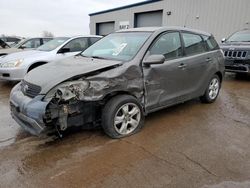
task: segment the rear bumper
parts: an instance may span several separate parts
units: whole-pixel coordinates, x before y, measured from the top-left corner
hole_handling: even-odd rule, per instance
[[[10,106],[11,114],[14,120],[23,128],[27,131],[34,135],[38,135],[44,132],[46,132],[47,128],[44,123],[43,120],[46,109],[47,103],[41,100],[43,96],[38,96],[34,98],[30,98],[26,96],[21,92],[20,88],[20,84],[17,84],[13,89],[10,96]]]

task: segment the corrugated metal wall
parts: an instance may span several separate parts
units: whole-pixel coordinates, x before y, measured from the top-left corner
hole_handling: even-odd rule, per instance
[[[182,26],[186,25],[188,27],[207,31],[214,34],[218,40],[227,36],[233,32],[250,26],[250,0],[165,0],[165,11],[170,11],[173,13],[169,16],[166,16],[165,22],[162,24],[167,25],[178,25]]]
[[[90,30],[91,34],[95,34],[96,30],[96,23],[100,22],[115,21],[115,30],[119,29],[119,21],[130,21],[130,27],[134,27],[134,15],[139,12],[142,12],[158,10],[163,10],[163,17],[162,21],[164,26],[186,26],[191,28],[203,30],[214,34],[217,40],[227,36],[233,32],[250,26],[250,0],[165,0],[153,3],[121,10],[106,13],[93,16],[90,17]],[[171,10],[171,16],[166,14]]]

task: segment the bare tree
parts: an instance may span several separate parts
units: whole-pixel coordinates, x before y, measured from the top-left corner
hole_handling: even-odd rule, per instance
[[[42,36],[45,37],[54,37],[54,34],[51,32],[45,30],[44,32],[43,30]]]

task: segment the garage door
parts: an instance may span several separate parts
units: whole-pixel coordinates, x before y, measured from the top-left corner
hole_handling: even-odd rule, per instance
[[[162,20],[163,12],[161,9],[160,11],[156,11],[140,13],[136,13],[135,16],[135,27],[149,27],[158,26],[162,26]]]
[[[106,22],[104,23],[97,23],[97,27],[95,28],[97,28],[96,33],[97,35],[101,35],[104,36],[109,34],[113,32],[114,32],[114,27],[115,23],[113,22]]]

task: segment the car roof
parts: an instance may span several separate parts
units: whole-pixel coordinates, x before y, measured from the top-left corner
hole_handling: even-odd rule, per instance
[[[245,29],[243,30],[238,31],[235,33],[250,33],[250,29]]]
[[[126,32],[155,32],[160,31],[177,30],[186,31],[190,32],[197,33],[204,35],[210,36],[211,35],[210,33],[198,30],[185,27],[173,26],[168,26],[166,27],[143,27],[137,28],[125,29],[117,31],[116,31],[117,33]]]

